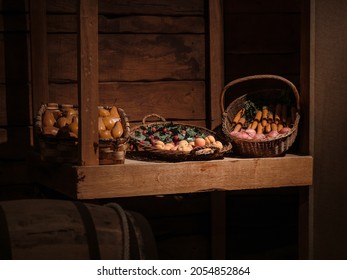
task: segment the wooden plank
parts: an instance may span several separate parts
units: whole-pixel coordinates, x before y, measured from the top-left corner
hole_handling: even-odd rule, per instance
[[[111,83],[99,83],[99,105],[111,105],[116,103],[119,107],[123,108],[131,121],[141,121],[144,116],[153,113],[159,114],[169,119],[173,118],[178,119],[205,120],[205,83],[198,81],[170,81],[166,82],[143,82],[129,83],[125,82]],[[58,103],[69,103],[78,104],[77,93],[77,84],[70,83],[66,84],[65,83],[59,84],[51,83],[49,87],[51,99]]]
[[[98,84],[99,80],[98,53],[98,0],[81,0],[79,4],[79,25],[78,48],[78,93],[79,115],[79,129],[78,133],[79,141],[79,159],[81,165],[94,165],[99,163],[99,155],[97,147],[99,141],[98,126],[98,113],[99,93]]]
[[[105,14],[144,14],[167,15],[204,15],[204,0],[192,0],[188,1],[184,0],[177,0],[173,1],[169,0],[140,0],[136,1],[126,0],[101,0],[99,6],[100,4],[100,13]]]
[[[99,31],[103,33],[149,33],[205,33],[204,24],[204,17],[181,16],[183,17],[163,16],[138,16],[108,17],[103,15],[99,15]]]
[[[116,101],[117,104],[125,110],[131,121],[141,120],[146,115],[156,113],[166,118],[187,119],[205,119],[205,82],[183,81],[172,82],[135,83],[102,83],[100,86],[100,103],[105,104],[112,104]]]
[[[173,34],[184,33],[205,33],[204,24],[204,18],[195,16],[184,16],[180,17],[166,16],[134,16],[112,17],[108,17],[100,14],[98,18],[99,26],[99,32],[104,33],[169,33]],[[55,33],[59,32],[66,33],[76,33],[78,28],[76,15],[72,14],[47,14],[47,29],[49,33]],[[1,20],[0,22],[0,32],[1,30]]]
[[[99,36],[99,49],[100,81],[137,81],[174,80],[205,80],[205,35],[189,35],[145,34],[141,35],[129,34],[103,34]],[[49,34],[48,39],[49,61],[49,78],[51,81],[58,80],[65,80],[72,81],[76,80],[77,71],[76,66],[76,37],[72,34]]]
[[[311,143],[315,160],[313,192],[314,210],[314,228],[313,259],[346,259],[347,244],[345,240],[347,233],[346,215],[347,211],[347,190],[346,186],[347,178],[346,166],[347,162],[347,151],[344,147],[345,143],[344,118],[342,117],[346,112],[347,97],[346,93],[347,87],[346,71],[347,67],[346,53],[347,43],[347,33],[342,31],[347,29],[347,7],[346,2],[315,0],[312,12],[314,16],[312,20],[312,31],[311,51],[313,55],[310,60],[311,86],[310,90],[314,101],[311,113],[311,119],[313,127],[313,139]]]
[[[28,31],[29,21],[27,14],[23,12],[24,13],[12,14],[0,14],[0,32],[26,32]]]
[[[225,47],[227,52],[238,53],[287,53],[296,52],[300,47],[300,14],[271,14],[267,15],[261,14],[233,14],[225,17],[224,25],[229,28],[225,28]]]
[[[223,21],[223,9],[222,5],[221,0],[210,0],[209,3],[209,67],[210,67],[209,71],[210,75],[209,79],[210,85],[209,94],[210,98],[208,106],[209,106],[208,110],[209,128],[215,129],[221,122],[221,118],[222,114],[220,106],[220,95],[224,86],[224,44]]]
[[[311,108],[313,101],[310,96],[310,52],[311,54],[310,45],[310,22],[311,18],[310,13],[310,0],[301,0],[301,25],[300,66],[300,101],[302,120],[299,129],[298,145],[300,153],[311,154],[312,156],[313,141],[311,131],[311,126],[315,119],[311,111]],[[312,245],[313,238],[312,234],[313,230],[313,188],[300,191],[299,220],[298,228],[299,228],[298,240],[299,246],[299,259],[311,259],[313,250]]]
[[[134,81],[173,80],[205,80],[205,36],[189,34],[179,35],[155,34],[134,34],[114,35],[104,34],[100,36],[100,81]]]
[[[48,58],[48,77],[49,81],[53,81],[57,80],[62,81],[77,81],[77,48],[78,40],[76,34],[59,34],[61,35],[53,34],[48,34],[47,40]]]
[[[251,158],[247,159],[235,158],[226,158],[222,160],[195,162],[169,163],[161,163],[127,160],[125,164],[113,165],[83,166],[61,166],[53,169],[51,164],[35,163],[35,159],[31,158],[33,168],[30,172],[35,182],[40,183],[63,193],[72,194],[81,199],[87,199],[121,197],[190,193],[205,191],[271,188],[290,186],[306,186],[312,184],[312,156],[303,156],[287,155],[283,157],[267,158]],[[276,177],[272,174],[282,174]],[[37,164],[41,168],[34,168]],[[66,172],[71,175],[65,177]],[[56,179],[61,177],[61,181]]]
[[[127,15],[132,14],[145,14],[168,15],[203,15],[204,11],[204,0],[193,0],[189,1],[183,0],[178,0],[174,1],[168,0],[139,0],[135,1],[127,0],[99,0],[99,13],[102,14]],[[47,2],[47,11],[50,13],[77,13],[76,9],[78,1],[76,0],[51,0]]]
[[[37,1],[30,1],[30,17],[31,27],[30,25],[31,33],[31,66],[32,82],[33,102],[32,106],[34,112],[37,112],[41,104],[49,102],[48,89],[48,68],[47,45],[46,17],[46,0],[39,0]]]

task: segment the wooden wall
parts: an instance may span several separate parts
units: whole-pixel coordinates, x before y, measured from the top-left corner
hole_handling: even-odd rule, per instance
[[[99,86],[100,104],[110,105],[115,103],[125,109],[130,121],[140,121],[147,114],[156,113],[166,118],[180,119],[205,125],[206,116],[205,107],[205,4],[204,0],[184,1],[128,1],[114,1],[100,0],[99,5]],[[76,1],[60,1],[47,1],[48,60],[49,86],[50,100],[54,100],[60,103],[77,103],[77,20]]]
[[[132,123],[136,123],[149,113],[157,113],[167,118],[200,125],[209,123],[209,95],[214,93],[209,93],[207,27],[208,22],[207,0],[141,0],[137,1],[99,0],[99,88],[100,104],[115,104],[124,108]],[[30,33],[29,0],[0,0],[0,59],[0,94],[0,171],[1,199],[35,196],[66,199],[39,186],[32,186],[25,176],[25,156],[32,143],[31,137],[33,121],[30,69]],[[244,1],[224,0],[225,82],[250,74],[269,73],[283,75],[300,87],[300,1],[260,1],[250,0]],[[293,258],[297,257],[296,212],[287,210],[296,209],[298,194],[294,189],[279,191],[260,191],[256,193],[241,192],[226,194],[228,229],[227,258]],[[116,200],[127,208],[144,213],[150,220],[158,241],[160,257],[168,259],[211,259],[211,198],[209,193],[179,196],[133,198]],[[77,103],[77,0],[50,0],[45,2],[47,7],[47,44],[49,99],[59,103]],[[10,195],[14,185],[28,187],[17,191],[17,196]],[[258,244],[266,244],[263,248]]]
[[[347,2],[335,0],[330,1],[316,0],[312,4],[312,16],[314,20],[312,27],[312,42],[311,51],[312,55],[311,66],[311,86],[313,94],[314,110],[312,118],[314,122],[314,137],[311,143],[314,157],[313,214],[313,252],[312,257],[316,259],[347,259],[347,245],[346,241],[347,231],[347,190],[346,186],[347,178],[346,168],[347,164],[347,153],[345,147],[345,123],[344,116],[347,104],[347,57],[346,53],[347,45],[347,35],[345,31],[347,27]]]

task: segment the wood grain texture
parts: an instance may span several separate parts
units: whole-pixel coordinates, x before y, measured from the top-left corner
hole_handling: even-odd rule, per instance
[[[124,109],[131,121],[140,121],[144,116],[155,112],[168,118],[189,119],[194,120],[201,119],[205,119],[205,83],[201,81],[168,81],[166,82],[136,82],[130,83],[126,82],[104,83],[99,83],[99,105],[110,105],[115,104]],[[77,93],[77,83],[61,83],[63,84],[51,83],[49,86],[50,95],[53,100],[58,103],[69,103],[78,104]]]
[[[40,0],[38,1],[30,1],[30,13],[31,31],[30,35],[31,43],[31,60],[32,76],[33,106],[33,111],[37,112],[41,104],[49,102],[48,87],[48,61],[46,20],[46,0]]]
[[[99,155],[97,147],[99,141],[98,126],[98,115],[99,91],[98,87],[99,77],[98,40],[98,0],[81,0],[79,8],[79,29],[77,58],[78,64],[78,93],[79,115],[78,131],[79,145],[79,159],[81,165],[94,165],[99,163]]]
[[[205,77],[205,35],[178,35],[156,34],[139,35],[131,34],[101,34],[99,37],[99,47],[100,81],[130,81],[178,80],[203,80]],[[48,39],[49,71],[49,80],[76,80],[77,71],[76,66],[76,36],[72,34],[49,34]]]
[[[132,14],[142,14],[171,15],[203,15],[204,9],[204,4],[203,0],[190,0],[192,1],[180,0],[173,1],[169,0],[139,0],[135,1],[127,0],[99,0],[99,12],[102,14],[127,15]],[[76,9],[78,0],[51,0],[47,2],[47,11],[50,13],[77,13]]]
[[[120,35],[109,35],[105,34],[100,36],[99,48],[100,50],[100,81],[132,81],[175,80],[203,80],[205,77],[205,35],[173,35],[159,34],[137,35],[128,34]]]
[[[125,164],[113,165],[61,167],[53,169],[39,162],[37,164],[42,167],[34,169],[31,173],[35,182],[44,184],[63,193],[82,199],[122,197],[190,193],[217,190],[233,190],[267,188],[290,186],[306,186],[312,184],[312,157],[304,156],[286,155],[286,157],[250,159],[228,158],[221,160],[197,162],[169,163],[160,163],[126,160]],[[60,177],[66,172],[71,175],[62,177],[62,183],[51,179]],[[281,174],[276,176],[273,174]]]
[[[210,85],[209,92],[209,114],[207,118],[210,120],[209,124],[209,128],[213,129],[221,124],[221,119],[222,113],[219,105],[220,101],[220,94],[222,91],[224,84],[224,39],[223,16],[223,12],[222,1],[218,0],[210,0],[209,3],[209,48],[208,52],[209,56],[209,81]]]

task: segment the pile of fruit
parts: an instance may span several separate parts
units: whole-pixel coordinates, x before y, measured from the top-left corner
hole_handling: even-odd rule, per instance
[[[240,139],[255,140],[269,140],[291,132],[293,125],[294,125],[297,111],[295,106],[293,106],[283,103],[277,103],[269,106],[265,105],[260,106],[249,100],[245,102],[244,107],[240,109],[233,119],[231,129],[230,136]]]
[[[186,152],[188,153],[197,148],[205,147],[206,150],[201,149],[201,153],[208,152],[208,149],[212,151],[211,147],[221,150],[223,149],[223,144],[212,135],[203,130],[196,127],[191,127],[180,124],[175,124],[171,122],[164,122],[166,123],[149,126],[142,126],[134,131],[131,141],[131,148],[135,150],[135,147],[143,147],[152,148],[160,150]]]
[[[63,105],[59,106],[55,103],[49,103],[41,118],[42,132],[44,136],[53,137],[61,139],[78,139],[78,109],[71,105]],[[100,106],[99,109],[98,125],[99,139],[108,140],[116,139],[122,137],[124,132],[120,116],[117,108],[113,105],[110,109]]]

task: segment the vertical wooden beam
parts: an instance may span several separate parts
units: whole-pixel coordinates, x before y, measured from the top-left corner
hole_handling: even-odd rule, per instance
[[[223,0],[209,0],[209,67],[206,67],[210,70],[209,74],[210,86],[210,117],[208,125],[212,130],[221,124],[220,97],[221,92],[224,86],[224,54],[223,13]]]
[[[82,165],[95,165],[99,163],[98,156],[98,148],[97,150],[99,136],[98,135],[98,108],[99,98],[98,83],[99,79],[98,72],[98,0],[79,0],[79,25],[78,48],[78,90],[79,112],[79,141],[80,163]]]
[[[31,65],[32,87],[32,100],[33,104],[32,105],[33,112],[35,115],[42,103],[46,103],[49,102],[48,82],[48,67],[47,44],[46,16],[46,0],[30,0],[30,23],[31,55]]]
[[[310,92],[310,61],[311,57],[310,44],[310,35],[311,29],[310,18],[310,0],[301,0],[300,13],[301,30],[300,39],[300,89],[301,111],[302,120],[300,126],[300,152],[306,154],[312,154],[311,147],[311,143],[310,126],[313,120],[311,112],[311,104],[312,102]],[[299,231],[298,233],[299,259],[308,259],[309,255],[310,233],[313,229],[312,220],[313,215],[311,212],[312,206],[310,201],[310,197],[312,194],[313,189],[309,188],[300,188],[299,193],[299,208],[298,227]]]
[[[224,57],[223,8],[223,0],[208,0],[208,35],[209,67],[209,76],[208,78],[210,86],[209,91],[209,102],[207,102],[208,110],[209,110],[207,124],[209,128],[214,129],[221,124],[220,96],[222,90],[224,86]],[[226,255],[226,192],[211,192],[211,253],[213,259],[225,259]]]

